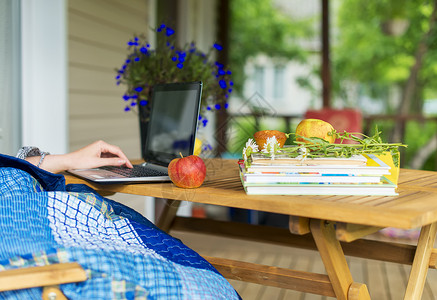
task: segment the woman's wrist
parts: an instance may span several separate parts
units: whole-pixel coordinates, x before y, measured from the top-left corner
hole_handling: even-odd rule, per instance
[[[62,172],[71,168],[68,157],[68,155],[45,155],[45,156],[42,161],[41,162],[42,156],[35,156],[27,157],[26,160],[27,161],[45,170],[53,173],[57,173]]]

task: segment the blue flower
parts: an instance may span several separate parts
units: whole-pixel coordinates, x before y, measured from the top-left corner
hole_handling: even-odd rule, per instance
[[[125,61],[127,65],[128,64],[131,62],[131,61],[132,60],[128,59]]]
[[[143,90],[143,87],[137,87],[136,86],[135,91],[140,92]]]
[[[220,110],[221,107],[220,104],[215,104],[215,108],[216,110]]]
[[[216,43],[212,46],[219,51],[220,51],[224,48],[222,46]]]
[[[123,99],[126,101],[130,99],[130,96],[126,94],[124,96],[123,94]]]
[[[157,32],[161,32],[166,26],[165,24],[161,24],[159,28],[157,28]]]
[[[200,116],[199,114],[198,120],[201,120],[202,118],[201,114]]]
[[[229,91],[227,92],[232,93],[232,89],[231,88],[227,90]]]
[[[137,57],[133,60],[137,62],[141,60],[139,59],[141,58]]]
[[[219,84],[222,89],[226,89],[227,86],[226,81],[222,80],[221,81],[220,79]]]
[[[168,27],[167,26],[166,32],[166,36],[170,36],[174,34],[175,32],[172,28]]]
[[[207,125],[208,121],[209,120],[205,119],[202,121],[204,127]]]
[[[227,72],[228,75],[231,75],[232,73],[229,69]]]
[[[229,106],[228,102],[227,104],[226,102],[224,106],[225,108],[226,110]]]
[[[183,68],[183,64],[182,63],[178,63],[177,66],[180,70],[181,69]]]
[[[128,107],[130,106],[126,106],[124,110],[126,112],[132,110]]]
[[[215,62],[215,64],[218,68],[219,70],[222,69],[223,69],[224,65],[218,62]]]
[[[133,95],[132,94],[131,99],[137,99],[138,97],[138,95]]]
[[[234,84],[231,80],[229,83],[232,87]]]
[[[224,70],[220,69],[218,72],[218,75],[225,75],[226,74]]]
[[[172,59],[171,57],[172,61],[176,62],[177,61],[177,57],[172,57]]]
[[[140,50],[142,53],[147,53],[147,51],[148,51],[146,47],[141,47]]]
[[[185,58],[183,57],[179,57],[179,62],[183,63],[185,60]]]
[[[131,107],[136,106],[136,102],[134,100],[133,103],[132,101],[130,105],[133,106]]]
[[[120,80],[120,77],[122,76],[118,75],[114,78],[118,80],[119,78]]]
[[[141,100],[140,103],[141,106],[146,106],[148,103],[148,101],[146,100]]]
[[[211,107],[209,106],[207,106],[207,110],[211,110]]]

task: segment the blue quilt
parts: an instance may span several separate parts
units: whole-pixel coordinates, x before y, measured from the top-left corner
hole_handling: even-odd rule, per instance
[[[232,287],[209,263],[180,241],[161,231],[137,212],[119,203],[102,197],[84,185],[65,185],[64,176],[46,172],[24,161],[0,154],[0,270],[67,262],[78,262],[86,271],[88,279],[84,282],[61,285],[61,290],[70,299],[236,299],[240,298]],[[42,288],[27,289],[0,293],[0,299],[41,299]]]

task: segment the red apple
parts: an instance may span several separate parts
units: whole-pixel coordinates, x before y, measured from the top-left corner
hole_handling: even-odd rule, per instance
[[[201,158],[195,155],[191,155],[189,156],[180,158],[176,158],[171,161],[168,167],[168,173],[171,180],[176,186],[183,188],[196,188],[201,186],[206,176],[206,168],[205,164]]]

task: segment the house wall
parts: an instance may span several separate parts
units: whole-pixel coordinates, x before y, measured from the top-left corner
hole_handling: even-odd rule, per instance
[[[115,69],[120,68],[126,58],[127,52],[127,41],[137,34],[144,33],[152,39],[150,27],[154,27],[155,5],[155,0],[69,0],[68,4],[68,29],[69,123],[69,144],[70,152],[99,139],[120,146],[129,158],[140,158],[139,127],[136,112],[124,112],[124,105],[122,97],[126,87],[116,85],[115,77],[116,73]]]

